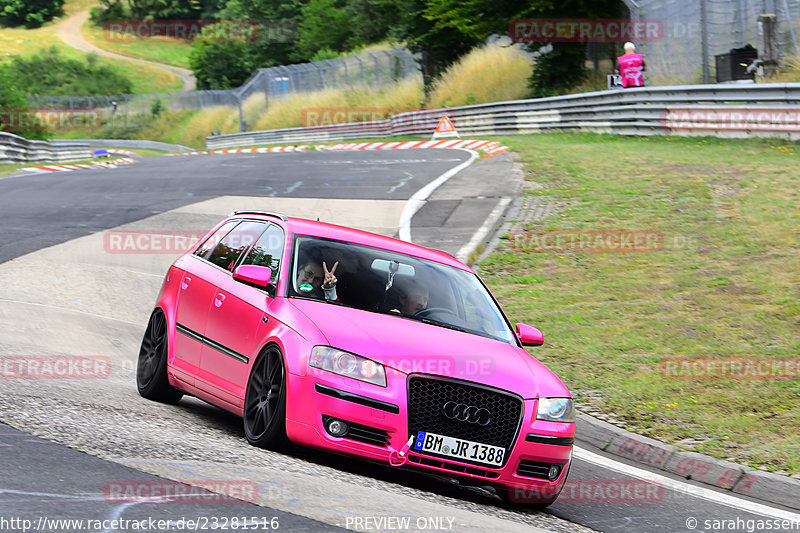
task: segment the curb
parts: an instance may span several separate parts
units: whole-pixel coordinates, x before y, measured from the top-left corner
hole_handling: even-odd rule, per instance
[[[186,155],[214,155],[223,154],[246,153],[297,152],[310,150],[319,151],[348,151],[385,150],[398,149],[402,150],[413,149],[443,149],[447,148],[479,150],[486,153],[482,159],[508,152],[508,148],[495,141],[453,139],[441,141],[417,141],[395,142],[369,142],[327,145],[294,145],[216,150],[194,151],[165,154],[169,156]]]
[[[747,467],[694,452],[683,451],[678,448],[626,430],[578,411],[576,430],[576,438],[600,450],[689,479],[738,494],[800,510],[800,480]]]
[[[694,452],[684,451],[676,447],[618,427],[582,412],[578,411],[575,438],[599,450],[691,480],[741,495],[784,506],[791,509],[800,510],[800,480],[748,467]],[[487,233],[491,235],[490,242],[496,242],[504,229],[503,218],[509,211],[510,203],[506,203],[501,213],[494,217]],[[458,253],[470,254],[477,250],[479,243],[485,240],[475,238]],[[479,259],[484,259],[494,248],[491,244]]]
[[[127,156],[110,161],[104,162],[97,162],[90,164],[79,164],[45,165],[33,167],[27,167],[19,170],[36,173],[61,172],[90,169],[109,168],[117,168],[118,165],[134,163],[135,161]]]

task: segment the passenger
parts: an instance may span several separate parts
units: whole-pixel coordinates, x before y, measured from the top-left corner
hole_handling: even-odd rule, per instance
[[[325,300],[332,301],[338,300],[336,288],[338,280],[334,274],[339,263],[336,261],[329,271],[324,260],[321,264],[317,261],[307,260],[298,267],[295,286],[296,293],[302,296],[320,298],[324,295]]]

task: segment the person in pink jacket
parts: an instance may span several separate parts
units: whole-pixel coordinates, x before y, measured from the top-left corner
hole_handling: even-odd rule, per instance
[[[635,45],[631,42],[626,42],[624,46],[625,54],[617,58],[617,65],[615,71],[620,74],[623,88],[636,87],[644,86],[643,72],[647,69],[643,57],[639,54],[635,53]]]

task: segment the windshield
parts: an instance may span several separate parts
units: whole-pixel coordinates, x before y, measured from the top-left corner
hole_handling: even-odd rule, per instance
[[[333,304],[396,316],[398,320],[415,320],[512,343],[515,338],[498,306],[476,275],[456,268],[398,253],[361,245],[312,237],[298,237],[295,242],[291,280],[288,291],[288,297],[320,300]]]

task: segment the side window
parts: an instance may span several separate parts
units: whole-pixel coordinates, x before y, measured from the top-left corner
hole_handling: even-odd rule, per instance
[[[278,226],[271,224],[267,230],[260,237],[255,245],[251,249],[241,264],[248,264],[269,267],[272,271],[272,282],[277,282],[280,268],[281,259],[284,247],[284,231]]]
[[[208,259],[211,253],[216,247],[221,240],[239,221],[237,219],[224,224],[205,241],[193,254],[204,259]]]
[[[266,223],[250,221],[244,221],[237,226],[220,241],[208,257],[208,261],[226,270],[232,271],[237,261],[241,255],[257,241],[266,227]]]

